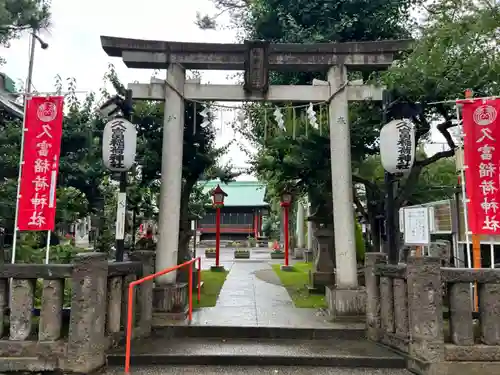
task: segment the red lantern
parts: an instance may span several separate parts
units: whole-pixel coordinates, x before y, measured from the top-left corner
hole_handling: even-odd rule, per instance
[[[214,206],[223,206],[225,197],[227,197],[227,194],[221,189],[219,185],[217,185],[215,189],[212,191],[213,203]]]
[[[281,196],[281,201],[280,203],[281,207],[289,207],[291,203],[292,199],[292,194],[291,194],[287,192],[283,192]]]

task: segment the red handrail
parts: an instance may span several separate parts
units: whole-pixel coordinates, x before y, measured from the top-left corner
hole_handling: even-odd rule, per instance
[[[188,298],[189,310],[188,315],[190,323],[192,320],[192,277],[193,263],[198,261],[198,286],[197,297],[198,303],[200,303],[201,291],[201,257],[197,257],[179,265],[163,270],[134,281],[129,284],[128,293],[127,319],[126,340],[125,370],[125,374],[130,374],[131,337],[132,335],[132,322],[134,287],[146,281],[150,281],[159,276],[161,276],[173,271],[189,265],[188,290]]]

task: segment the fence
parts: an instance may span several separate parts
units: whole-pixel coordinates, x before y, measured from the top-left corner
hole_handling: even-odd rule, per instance
[[[105,365],[105,350],[124,341],[129,284],[139,278],[151,274],[153,270],[153,251],[136,251],[131,256],[131,261],[110,264],[103,253],[79,253],[71,264],[62,265],[58,264],[45,265],[35,264],[8,264],[0,266],[0,372],[15,371],[49,371],[60,370],[65,372],[88,373]],[[133,337],[149,335],[151,330],[153,285],[151,281],[146,281],[138,287],[134,301]]]
[[[500,270],[492,269],[469,269],[441,267],[441,258],[410,257],[405,265],[388,265],[385,255],[380,253],[368,253],[366,257],[365,273],[367,294],[367,334],[368,338],[391,347],[407,355],[409,369],[420,374],[450,374],[454,372],[468,374],[500,374]],[[477,284],[479,306],[477,314],[473,314],[473,306],[471,284]]]

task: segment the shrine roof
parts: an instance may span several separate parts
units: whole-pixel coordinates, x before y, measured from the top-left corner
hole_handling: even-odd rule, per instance
[[[267,207],[269,204],[264,201],[265,197],[266,185],[258,181],[233,181],[226,184],[216,180],[200,182],[204,192],[208,193],[214,189],[218,183],[227,195],[224,202],[224,206],[229,207]]]

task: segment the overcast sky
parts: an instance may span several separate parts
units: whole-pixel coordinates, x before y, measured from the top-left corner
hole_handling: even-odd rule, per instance
[[[153,73],[149,70],[132,69],[126,68],[120,58],[110,58],[102,50],[99,37],[103,35],[145,39],[195,42],[213,42],[230,43],[235,41],[235,31],[227,28],[215,31],[200,30],[194,23],[197,12],[213,14],[215,11],[210,0],[185,0],[180,2],[164,0],[143,0],[139,2],[130,0],[52,0],[53,25],[48,32],[44,32],[40,35],[50,45],[47,50],[36,49],[33,84],[38,92],[49,92],[54,90],[55,75],[59,75],[64,78],[75,77],[78,91],[96,91],[103,86],[103,76],[110,63],[114,64],[122,82],[126,83],[135,81],[148,82]],[[8,62],[0,69],[14,80],[24,81],[27,75],[29,50],[29,36],[25,35],[22,39],[13,41],[10,48],[3,48],[1,54]],[[218,71],[202,72],[203,82],[218,83],[228,82],[228,72]],[[246,156],[235,144],[224,159],[229,160],[236,166],[245,166]],[[224,144],[236,136],[226,127],[218,139],[219,144]],[[440,150],[441,146],[434,146],[432,150]],[[164,71],[158,76],[164,79]],[[440,142],[441,138],[437,136],[435,140]],[[225,120],[232,115],[224,115]]]

